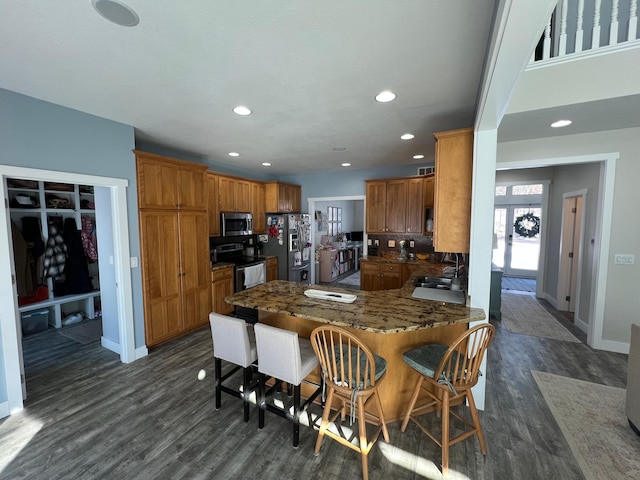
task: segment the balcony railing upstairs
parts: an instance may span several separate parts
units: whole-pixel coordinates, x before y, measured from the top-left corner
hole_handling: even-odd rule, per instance
[[[603,54],[623,48],[631,48],[640,47],[640,35],[638,21],[638,0],[560,0],[547,25],[533,56],[531,64],[540,65],[561,60],[568,56],[572,59],[581,56],[595,54]]]

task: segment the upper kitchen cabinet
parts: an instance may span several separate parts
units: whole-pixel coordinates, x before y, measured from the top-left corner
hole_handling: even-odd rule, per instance
[[[474,138],[472,128],[468,128],[434,134],[436,141],[435,172],[434,231],[434,249],[439,252],[451,252],[468,253],[470,244],[471,201],[472,185],[473,147]]]
[[[207,176],[208,202],[209,232],[209,236],[220,236],[220,219],[219,196],[219,176],[208,171]]]
[[[301,212],[301,186],[279,182],[267,182],[265,185],[265,206],[266,212],[273,213],[280,213]]]
[[[417,233],[422,234],[423,230],[424,218],[423,199],[424,201],[424,180],[421,176],[416,178],[407,179],[406,225],[406,233]]]
[[[251,182],[245,179],[224,176],[220,174],[219,179],[219,203],[221,212],[251,212]]]
[[[423,228],[423,177],[418,177],[407,178],[370,180],[366,181],[366,233],[417,233],[422,234]]]
[[[252,207],[251,211],[253,215],[253,232],[257,234],[263,233],[266,231],[265,202],[265,185],[260,182],[251,182],[251,197]]]
[[[434,202],[435,180],[435,175],[432,174],[424,178],[424,218],[424,234],[429,236],[433,235]]]
[[[138,193],[139,208],[144,209],[150,208],[155,209],[180,209],[207,210],[206,166],[139,151],[135,151],[137,163]]]

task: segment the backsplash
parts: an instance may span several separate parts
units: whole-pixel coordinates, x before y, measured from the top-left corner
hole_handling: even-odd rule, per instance
[[[422,253],[429,254],[434,252],[432,237],[420,235],[413,237],[409,235],[383,235],[369,234],[368,238],[371,242],[371,246],[368,248],[375,247],[375,241],[378,240],[378,255],[383,256],[386,254],[400,254],[399,241],[406,240],[408,246],[412,240],[414,243],[414,247],[408,247],[408,253]],[[389,247],[389,241],[395,241],[395,247]]]

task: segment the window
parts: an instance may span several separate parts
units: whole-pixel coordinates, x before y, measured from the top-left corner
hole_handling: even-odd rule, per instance
[[[495,196],[505,196],[507,193],[507,187],[505,186],[496,186],[495,192]]]
[[[543,184],[533,184],[531,185],[514,185],[512,188],[512,195],[538,195],[543,193]]]
[[[327,207],[328,227],[328,236],[335,236],[342,232],[342,208],[338,207],[332,207]]]

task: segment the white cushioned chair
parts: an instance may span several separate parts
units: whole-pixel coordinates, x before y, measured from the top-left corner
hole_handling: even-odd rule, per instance
[[[215,362],[215,383],[216,411],[221,407],[221,393],[224,392],[242,399],[244,404],[244,422],[249,421],[250,396],[257,386],[257,382],[253,382],[253,369],[256,368],[257,352],[254,332],[252,327],[246,324],[245,320],[222,315],[212,312],[209,316],[213,342],[213,347]],[[243,370],[243,379],[242,388],[232,388],[223,384],[228,378],[241,369]],[[236,365],[236,366],[223,376],[221,359]]]
[[[309,340],[298,338],[298,333],[258,323],[254,326],[259,361],[258,368],[260,374],[259,389],[260,393],[259,408],[259,428],[263,429],[265,412],[267,410],[293,422],[293,446],[297,447],[299,443],[299,423],[300,415],[306,408],[321,392],[321,387],[315,384],[317,390],[301,405],[301,385],[304,380],[318,365],[318,361],[311,346]],[[270,401],[271,394],[279,389],[281,381],[285,382],[293,386],[293,414],[290,413],[290,408],[285,404],[284,408],[280,408]],[[268,376],[277,380],[267,393],[265,385]]]

